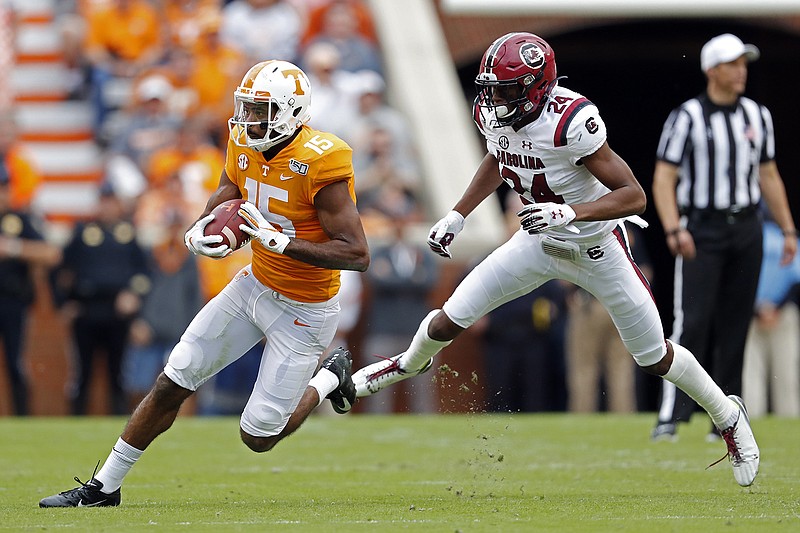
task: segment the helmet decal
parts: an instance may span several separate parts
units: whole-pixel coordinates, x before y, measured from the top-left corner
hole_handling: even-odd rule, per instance
[[[541,48],[535,44],[531,43],[524,43],[519,50],[519,54],[522,62],[532,69],[539,69],[543,67],[545,63],[545,55]]]

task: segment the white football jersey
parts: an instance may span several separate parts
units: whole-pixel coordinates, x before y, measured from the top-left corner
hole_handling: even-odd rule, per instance
[[[580,160],[598,150],[607,139],[607,130],[595,105],[577,92],[557,86],[551,94],[539,118],[517,131],[510,127],[499,127],[491,111],[476,107],[475,121],[486,140],[488,151],[497,158],[501,177],[522,199],[525,204],[537,202],[552,202],[564,204],[587,203],[611,192],[586,169]],[[580,229],[580,234],[576,235],[563,228],[548,231],[548,235],[579,241],[593,239],[612,230],[618,224],[617,220],[592,222],[577,222],[573,224]]]

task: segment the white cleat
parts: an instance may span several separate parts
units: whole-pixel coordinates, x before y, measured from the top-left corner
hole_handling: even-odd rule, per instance
[[[380,361],[364,367],[360,369],[351,376],[356,388],[356,396],[360,398],[374,394],[386,387],[397,382],[410,378],[423,373],[429,370],[433,363],[433,359],[431,359],[419,369],[415,371],[405,371],[400,368],[398,361],[403,354],[389,358],[385,358]]]
[[[747,411],[741,398],[734,395],[727,396],[736,404],[740,412],[737,422],[732,426],[721,431],[721,435],[728,448],[728,457],[732,465],[734,476],[739,485],[747,487],[752,484],[758,474],[759,466],[760,452],[752,431]]]

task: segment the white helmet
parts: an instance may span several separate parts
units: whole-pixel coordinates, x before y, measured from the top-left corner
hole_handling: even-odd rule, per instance
[[[300,68],[289,62],[277,60],[270,60],[253,65],[245,75],[234,93],[234,115],[228,120],[231,136],[237,146],[248,147],[258,151],[264,151],[289,138],[293,133],[310,119],[310,99],[311,89],[309,79]],[[266,129],[266,134],[262,137],[252,137],[248,126],[260,126]]]

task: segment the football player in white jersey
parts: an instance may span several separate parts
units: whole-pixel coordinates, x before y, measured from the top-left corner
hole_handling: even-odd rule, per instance
[[[550,279],[563,279],[580,286],[595,296],[609,312],[629,352],[644,371],[672,381],[707,411],[724,436],[736,481],[743,486],[751,485],[759,469],[759,451],[741,398],[725,395],[688,350],[665,339],[659,315],[648,284],[631,257],[623,222],[627,218],[642,222],[638,217],[646,208],[646,195],[627,164],[608,145],[605,126],[596,107],[582,95],[558,85],[554,52],[547,42],[531,33],[510,33],[495,40],[484,54],[476,80],[479,93],[474,106],[474,119],[487,143],[488,152],[460,200],[449,213],[431,228],[428,243],[434,253],[450,258],[449,246],[464,226],[464,219],[505,180],[527,205],[519,212],[521,229],[470,272],[440,309],[434,310],[422,321],[408,349],[403,353],[362,368],[352,376],[359,396],[371,395],[393,383],[423,373],[432,366],[432,358],[466,328],[497,307],[535,289]]]

